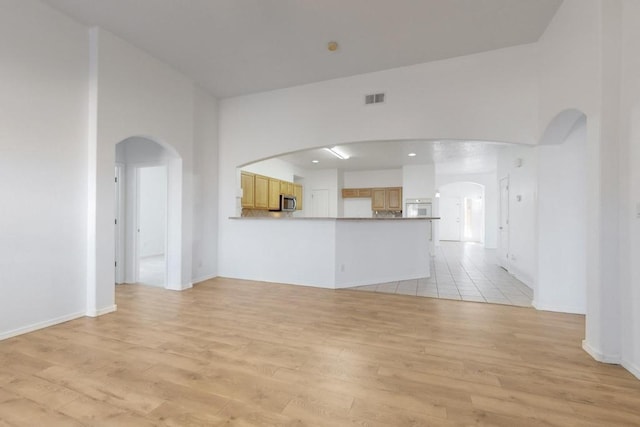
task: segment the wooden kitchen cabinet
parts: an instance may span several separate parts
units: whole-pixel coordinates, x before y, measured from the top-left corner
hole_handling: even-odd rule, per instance
[[[368,198],[372,197],[372,189],[368,188],[342,188],[342,198]]]
[[[386,189],[382,188],[376,188],[371,190],[372,206],[372,210],[377,211],[386,209]]]
[[[265,176],[259,175],[254,175],[254,208],[259,209],[268,209],[269,205],[269,178]]]
[[[294,191],[293,193],[296,198],[296,210],[302,210],[303,208],[303,189],[302,185],[298,184],[294,184]]]
[[[269,193],[268,208],[270,210],[275,210],[279,209],[280,205],[280,181],[276,179],[269,178],[269,183],[268,188]]]
[[[254,179],[255,175],[250,173],[245,172],[241,172],[242,203],[241,204],[243,208],[254,208],[254,194],[255,196],[254,187]]]
[[[386,210],[398,211],[402,210],[402,187],[396,188],[389,188],[385,189],[386,191]]]
[[[373,211],[402,211],[402,187],[392,187],[390,188],[377,188],[371,189],[372,207]]]

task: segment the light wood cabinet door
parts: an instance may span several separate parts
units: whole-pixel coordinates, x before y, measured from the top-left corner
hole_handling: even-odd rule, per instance
[[[342,197],[345,198],[354,198],[358,197],[359,191],[359,189],[353,188],[343,188],[342,191]]]
[[[386,209],[396,211],[402,210],[402,187],[396,188],[386,188]]]
[[[269,203],[269,178],[264,176],[259,175],[255,175],[254,180],[255,184],[254,193],[255,191],[254,200],[254,208],[259,209],[268,209]]]
[[[270,178],[269,181],[269,193],[268,210],[275,210],[279,209],[280,203],[280,181],[276,179]]]
[[[242,208],[254,208],[254,175],[246,172],[241,172],[241,178],[242,198]]]
[[[287,193],[288,187],[288,183],[285,181],[280,181],[280,194],[289,194]]]
[[[296,210],[302,210],[303,208],[303,189],[302,185],[296,184],[294,184],[294,195],[296,198]]]
[[[385,210],[386,206],[385,204],[386,200],[386,190],[383,188],[379,188],[377,189],[372,189],[371,191],[372,197],[371,195],[372,201],[372,210],[377,211],[381,210]]]
[[[287,182],[287,195],[294,195],[294,184],[290,182]]]
[[[370,188],[362,188],[358,189],[357,197],[363,198],[367,198],[372,197],[372,189]]]

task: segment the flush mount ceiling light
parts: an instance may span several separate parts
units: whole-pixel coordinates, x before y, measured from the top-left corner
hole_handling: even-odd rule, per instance
[[[408,155],[409,157],[413,157],[417,156],[417,154],[412,152],[413,153],[409,153]]]
[[[338,48],[338,43],[334,41],[330,41],[327,46],[328,50],[331,52],[335,52]]]
[[[342,152],[341,151],[338,147],[334,147],[332,148],[324,148],[324,150],[330,153],[336,157],[342,160],[348,160],[350,156]]]
[[[313,159],[315,160],[310,161],[315,164],[319,163],[319,160]]]

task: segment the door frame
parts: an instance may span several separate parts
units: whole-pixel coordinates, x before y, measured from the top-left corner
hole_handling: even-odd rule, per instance
[[[115,242],[114,246],[115,268],[115,283],[120,284],[125,283],[125,268],[126,220],[126,204],[125,197],[126,169],[124,163],[116,162],[115,167],[115,222],[115,227],[114,234]]]
[[[510,271],[510,258],[509,254],[510,246],[510,198],[509,200],[510,192],[510,179],[509,174],[499,179],[498,184],[499,201],[498,218],[498,250],[497,257],[498,264],[508,271]],[[507,247],[503,257],[502,247],[503,241],[502,237],[503,223],[502,213],[503,201],[506,203],[506,231],[507,235],[506,237]],[[506,180],[506,200],[503,200],[502,182]]]

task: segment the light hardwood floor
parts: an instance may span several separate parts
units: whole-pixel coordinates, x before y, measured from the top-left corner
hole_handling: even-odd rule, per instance
[[[581,316],[540,312],[527,308],[351,291],[337,291],[215,278],[181,293],[146,286],[124,285],[117,287],[118,312],[94,319],[84,318],[0,342],[0,426],[148,425],[321,426],[447,426],[470,425],[525,426],[533,425],[584,426],[640,425],[640,382],[620,367],[596,363],[581,348],[585,319]]]

